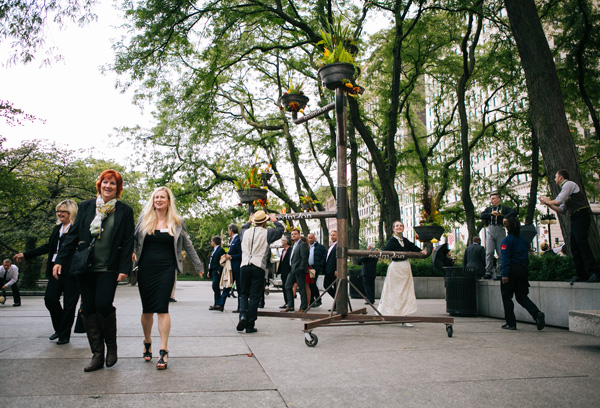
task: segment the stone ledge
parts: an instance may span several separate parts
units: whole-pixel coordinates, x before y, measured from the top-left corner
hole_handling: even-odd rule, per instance
[[[580,310],[578,311],[569,311],[569,331],[571,331],[579,333],[592,335],[600,337],[600,311],[596,310]]]

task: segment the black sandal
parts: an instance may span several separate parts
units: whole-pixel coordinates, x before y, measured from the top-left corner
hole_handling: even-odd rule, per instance
[[[165,360],[164,362],[164,357],[167,357],[169,352],[163,349],[162,349],[159,351],[160,357],[160,358],[158,361],[156,366],[157,370],[163,370],[168,368],[168,364]]]
[[[152,357],[152,352],[150,351],[151,345],[153,343],[147,343],[143,342],[144,346],[145,350],[144,349],[143,356],[144,360],[148,362],[151,361]]]

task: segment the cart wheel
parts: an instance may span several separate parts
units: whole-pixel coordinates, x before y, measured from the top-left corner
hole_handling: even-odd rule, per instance
[[[448,337],[452,337],[453,335],[453,326],[451,325],[447,325],[446,328],[446,332],[447,330]]]
[[[305,335],[305,342],[308,347],[313,347],[317,345],[318,341],[318,337],[314,334],[311,332],[306,332]]]

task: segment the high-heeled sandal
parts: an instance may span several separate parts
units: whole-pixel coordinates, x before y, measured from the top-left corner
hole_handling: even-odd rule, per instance
[[[143,356],[144,360],[148,362],[151,361],[152,357],[152,352],[150,351],[151,345],[153,343],[145,343],[144,341],[144,349]]]
[[[163,358],[168,356],[168,351],[162,349],[159,351],[160,357],[160,358],[158,361],[156,366],[157,370],[163,370],[168,368],[168,363]]]

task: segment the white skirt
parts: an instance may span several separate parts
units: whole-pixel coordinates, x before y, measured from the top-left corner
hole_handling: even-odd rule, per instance
[[[416,298],[414,288],[414,282],[409,261],[402,261],[390,263],[384,283],[378,308],[379,312],[384,315],[390,315],[404,316],[416,312],[417,308]]]

